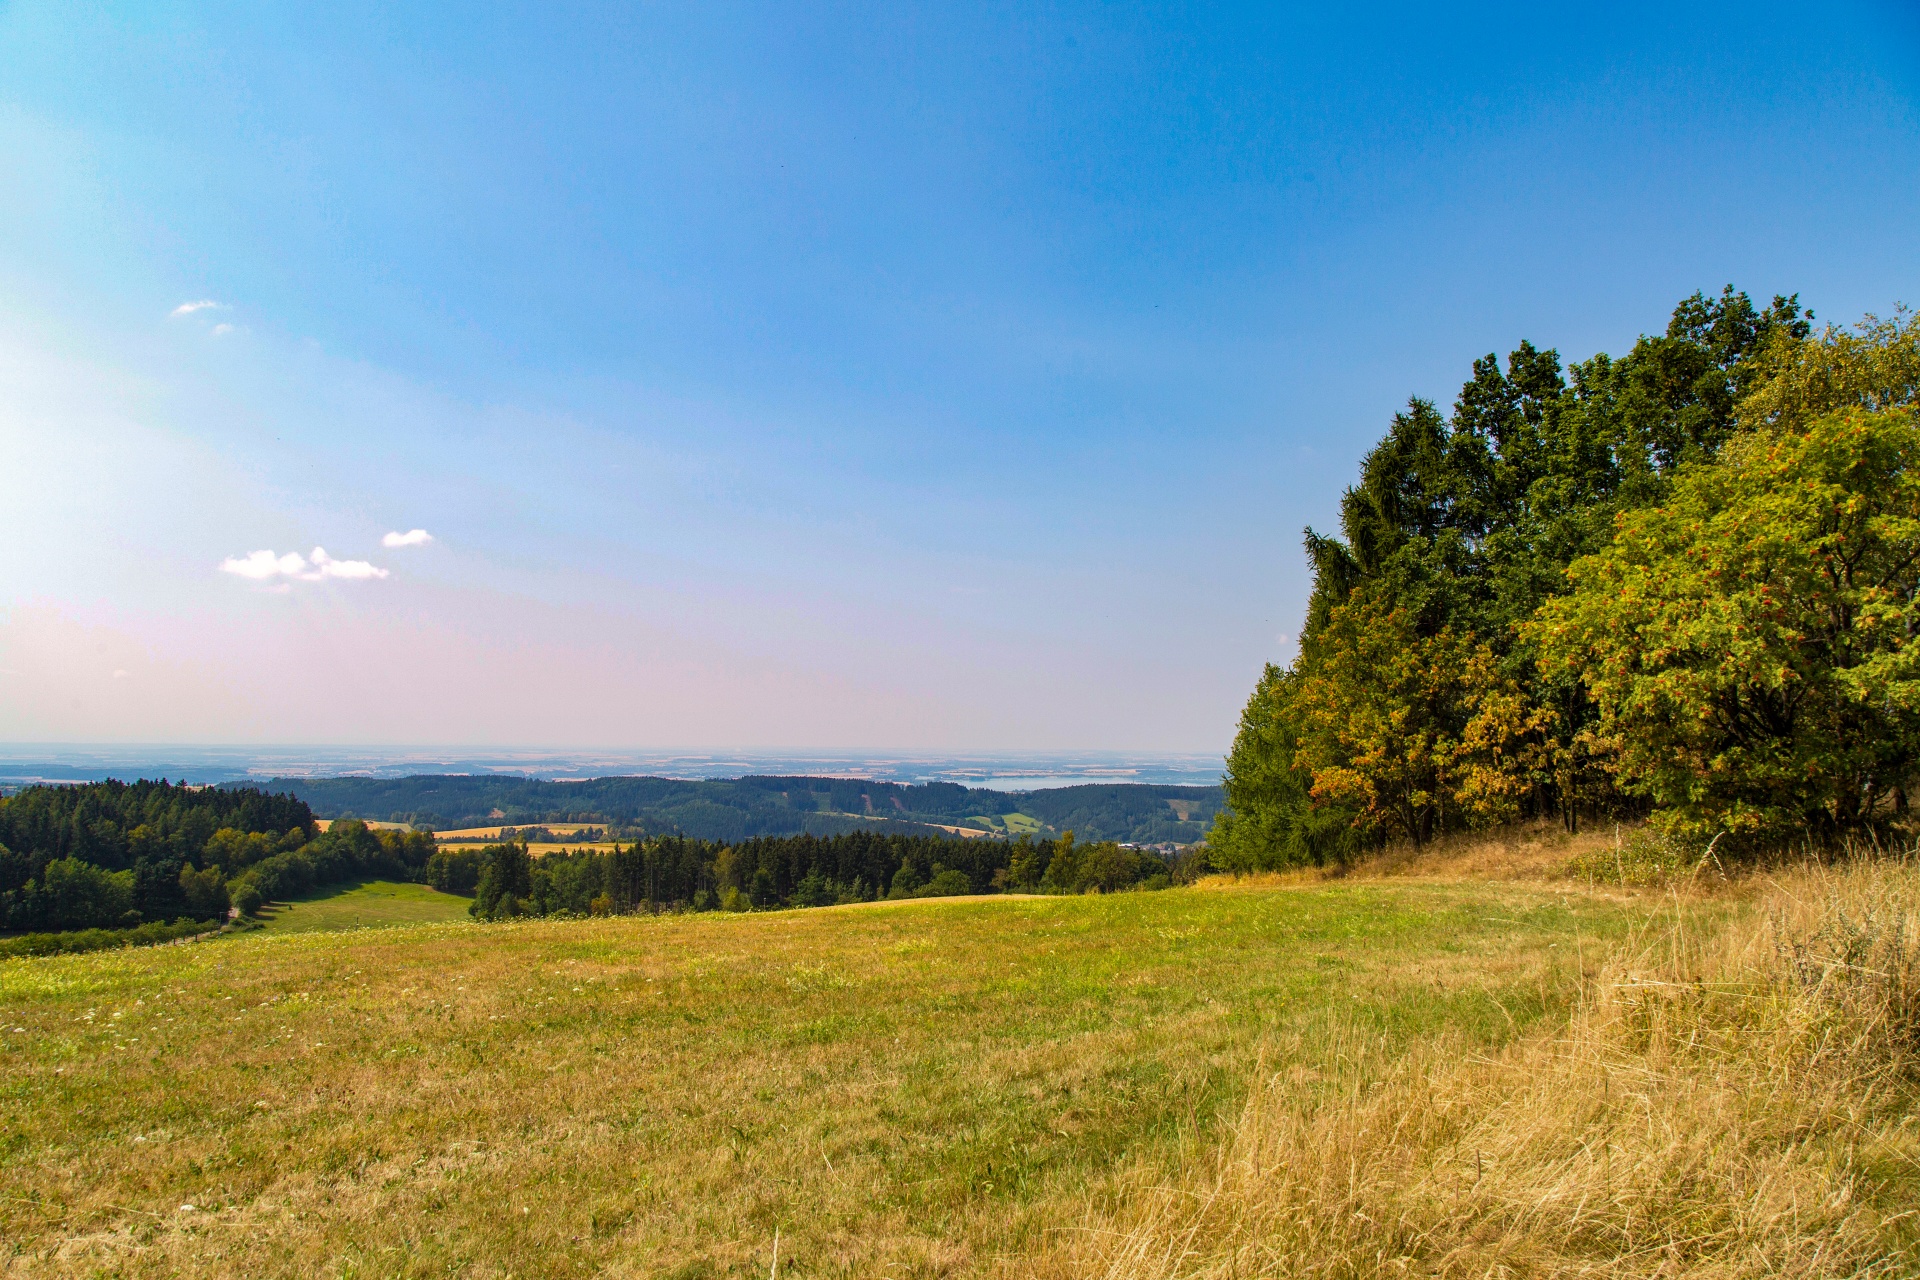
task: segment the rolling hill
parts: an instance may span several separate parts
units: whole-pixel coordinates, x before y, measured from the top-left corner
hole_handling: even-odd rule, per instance
[[[882,826],[897,830],[959,827],[1005,835],[1074,833],[1082,839],[1185,844],[1201,841],[1221,803],[1220,787],[1091,784],[1028,792],[1004,792],[949,783],[905,784],[816,777],[756,776],[724,780],[681,780],[651,777],[617,777],[558,782],[511,776],[422,775],[404,778],[275,778],[264,788],[296,796],[325,818],[353,817],[420,824],[443,830],[507,823],[594,822],[625,831],[724,840],[802,833],[827,835]]]

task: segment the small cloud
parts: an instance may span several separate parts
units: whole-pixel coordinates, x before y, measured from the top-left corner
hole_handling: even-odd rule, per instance
[[[225,309],[225,304],[209,299],[185,302],[175,308],[170,314],[172,318],[177,318],[187,316],[203,310],[212,309]]]
[[[215,324],[210,333],[217,337],[232,333],[234,330],[234,326],[227,323]]]
[[[277,578],[316,581],[328,579],[362,580],[386,578],[389,571],[362,560],[338,560],[328,555],[323,548],[315,547],[310,558],[291,552],[281,555],[265,549],[255,551],[244,557],[230,557],[219,565],[221,571],[257,581],[269,581]]]
[[[294,552],[278,557],[272,550],[256,550],[243,558],[228,557],[219,567],[221,571],[256,580],[265,580],[280,576],[298,576],[306,570],[307,564],[303,557]]]
[[[317,580],[325,578],[337,578],[353,580],[382,579],[388,576],[388,570],[377,567],[364,560],[336,560],[328,556],[323,548],[316,547],[311,556],[312,572],[303,576],[308,580]]]
[[[129,678],[129,672],[124,669],[115,669],[112,673],[112,678],[117,680]]]
[[[427,545],[435,540],[425,529],[416,528],[404,533],[396,531],[389,532],[382,538],[382,545],[388,549]]]

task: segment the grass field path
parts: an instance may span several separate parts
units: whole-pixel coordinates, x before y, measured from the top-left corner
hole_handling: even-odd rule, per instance
[[[980,1275],[1078,1213],[1122,1162],[1178,1159],[1238,1106],[1255,1063],[1287,1042],[1295,1069],[1338,1078],[1329,1054],[1357,1027],[1397,1044],[1449,1031],[1493,1044],[1565,1004],[1584,948],[1623,933],[1643,912],[1629,901],[1514,885],[1338,885],[907,905],[891,908],[246,935],[200,946],[13,961],[0,965],[0,1232],[23,1274],[764,1276],[776,1228],[788,1276]]]

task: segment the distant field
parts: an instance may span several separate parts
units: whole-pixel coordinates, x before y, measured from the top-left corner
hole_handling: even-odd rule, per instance
[[[1299,887],[898,904],[749,915],[430,925],[287,934],[325,919],[465,907],[414,887],[372,885],[298,905],[269,930],[206,944],[0,963],[1,1238],[33,1274],[763,1276],[779,1231],[783,1276],[984,1276],[1078,1221],[1123,1168],[1178,1168],[1238,1111],[1250,1079],[1281,1071],[1339,1086],[1354,1035],[1389,1054],[1451,1035],[1470,1047],[1506,1041],[1573,1000],[1578,956],[1659,909],[1659,901],[1499,884],[1332,884]]]
[[[437,891],[424,885],[383,881],[371,881],[341,886],[330,886],[288,904],[276,904],[265,913],[265,932],[272,934],[298,933],[393,925],[466,921],[470,899]]]
[[[462,828],[435,832],[436,839],[443,840],[453,839],[462,840],[497,840],[504,826],[497,826]],[[577,823],[541,822],[527,825],[537,825],[557,835],[569,835],[588,828],[602,829],[605,824],[595,823]]]
[[[365,825],[372,828],[404,831],[412,829],[409,823],[400,822],[362,819]],[[315,824],[319,831],[323,832],[327,830],[336,819],[316,818]]]

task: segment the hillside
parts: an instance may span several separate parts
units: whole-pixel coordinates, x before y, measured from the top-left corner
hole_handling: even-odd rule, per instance
[[[965,827],[1004,834],[1057,834],[1072,829],[1081,840],[1190,844],[1202,840],[1222,800],[1220,787],[1092,784],[1028,792],[1005,792],[946,783],[904,784],[810,777],[756,776],[721,781],[620,777],[564,782],[502,776],[423,775],[399,779],[349,778],[277,778],[265,788],[299,797],[325,818],[348,817],[423,824],[443,830],[507,823],[596,822],[650,834],[677,833],[700,839],[735,841],[758,836],[809,833],[823,836],[873,828],[877,823],[897,828]]]
[[[1917,1147],[1912,1128],[1912,867],[1789,875],[1770,895],[1589,890],[1581,883],[1393,879],[1216,884],[1155,894],[875,904],[800,912],[420,925],[269,937],[0,963],[0,1079],[9,1143],[0,1171],[0,1233],[31,1274],[767,1275],[778,1235],[782,1275],[1215,1277],[1290,1274],[1894,1275],[1910,1272]],[[1858,963],[1822,969],[1817,960],[1838,944]]]
[[[584,1275],[645,1258],[644,1275],[765,1274],[776,1227],[793,1274],[978,1274],[994,1255],[1072,1217],[1081,1194],[1131,1157],[1173,1159],[1191,1129],[1232,1111],[1274,1031],[1312,1035],[1326,1008],[1351,1011],[1401,1045],[1450,1030],[1489,1047],[1565,1000],[1565,968],[1576,939],[1618,937],[1637,913],[1605,901],[1529,891],[1367,886],[1292,892],[1134,894],[935,905],[907,903],[759,915],[425,926],[293,935],[0,966],[0,1006],[12,1031],[0,1069],[12,1146],[0,1174],[0,1232],[49,1272],[312,1274],[380,1263],[384,1274],[504,1273]]]

